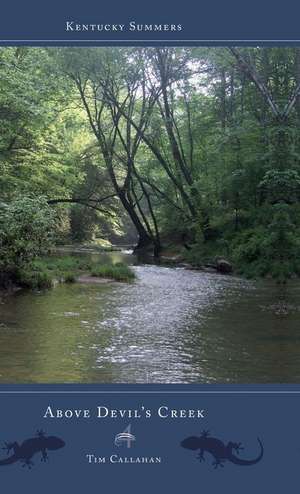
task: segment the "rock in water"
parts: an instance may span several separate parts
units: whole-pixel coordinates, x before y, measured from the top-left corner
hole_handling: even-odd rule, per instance
[[[232,273],[233,269],[233,268],[230,262],[224,259],[217,259],[216,262],[216,267],[217,271],[223,274],[227,274]]]

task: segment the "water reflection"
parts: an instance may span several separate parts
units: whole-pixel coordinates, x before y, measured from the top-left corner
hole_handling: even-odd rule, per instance
[[[271,283],[255,284],[238,278],[152,265],[136,265],[137,282],[131,285],[115,283],[100,285],[61,285],[52,290],[41,293],[22,292],[5,300],[0,307],[0,382],[157,382],[161,383],[252,382],[300,382],[300,336],[298,332],[300,317],[298,284],[291,285],[283,298],[288,310],[276,311],[274,305],[278,299],[278,288]],[[118,261],[122,260],[122,253],[108,254]],[[134,262],[133,257],[127,256],[128,262]]]

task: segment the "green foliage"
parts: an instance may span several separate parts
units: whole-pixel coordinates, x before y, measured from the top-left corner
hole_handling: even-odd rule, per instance
[[[98,266],[94,266],[91,271],[92,276],[96,277],[111,278],[117,281],[125,281],[127,282],[135,280],[135,273],[130,267],[125,264],[121,263],[117,263],[115,264],[107,264]]]
[[[51,276],[48,271],[38,269],[32,265],[29,264],[26,268],[18,270],[16,274],[15,282],[20,286],[24,288],[28,288],[34,290],[39,290],[51,288],[53,284],[53,280]]]
[[[273,206],[273,221],[267,226],[261,226],[244,232],[237,237],[233,245],[233,256],[237,265],[241,271],[249,276],[263,276],[270,275],[279,281],[283,281],[290,277],[295,273],[300,274],[300,236],[291,220],[290,207],[282,202]]]
[[[27,268],[32,260],[47,252],[53,243],[55,224],[53,211],[49,207],[45,198],[41,197],[32,198],[30,197],[21,197],[11,202],[0,204],[0,270],[3,283],[11,277],[13,280],[18,270]]]
[[[50,272],[52,276],[59,279],[65,275],[71,273],[76,275],[77,274],[84,271],[89,271],[92,263],[84,257],[78,256],[73,256],[63,255],[59,256],[55,255],[45,256],[42,258],[34,261],[34,266],[38,269],[46,270]]]
[[[74,273],[70,272],[68,272],[64,274],[63,278],[65,283],[74,283],[76,281],[76,277]]]
[[[265,201],[272,203],[283,201],[289,203],[297,203],[300,198],[300,178],[299,174],[296,170],[290,169],[282,171],[276,170],[272,170],[268,171],[259,185],[262,197]]]
[[[221,255],[233,260],[238,270],[252,276],[273,276],[280,280],[299,273],[299,228],[300,176],[299,101],[290,99],[299,83],[299,49],[295,47],[239,48],[239,54],[264,84],[278,110],[277,115],[269,102],[228,48],[179,48],[175,47],[147,48],[52,48],[2,47],[0,51],[0,195],[0,285],[18,278],[38,286],[45,273],[71,281],[77,274],[92,269],[88,264],[73,258],[37,261],[51,245],[53,228],[59,229],[61,241],[86,242],[99,236],[106,244],[117,242],[123,237],[131,244],[143,236],[157,243],[168,238],[189,248],[184,255],[191,262],[199,265]],[[289,113],[282,117],[280,112],[289,107]]]
[[[70,233],[72,242],[77,243],[83,243],[91,240],[94,238],[94,234],[96,227],[97,221],[97,217],[96,213],[92,214],[89,208],[76,205],[71,208],[70,214]]]
[[[102,264],[96,261],[90,261],[84,256],[61,256],[53,255],[33,261],[30,268],[32,270],[34,279],[41,273],[46,274],[49,279],[56,280],[68,283],[74,283],[79,276],[91,273],[92,276],[109,278],[119,281],[132,281],[135,277],[135,273],[130,267],[123,263],[109,264]],[[24,277],[28,278],[30,274],[26,273]]]

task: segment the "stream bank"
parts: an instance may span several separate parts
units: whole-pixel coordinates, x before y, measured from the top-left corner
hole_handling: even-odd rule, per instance
[[[143,263],[128,252],[115,251],[98,253],[91,252],[73,254],[95,262],[126,263],[136,273],[135,283],[104,283],[96,284],[82,283],[60,284],[53,290],[34,291],[22,290],[2,301],[0,316],[0,382],[34,382],[137,383],[143,382],[166,383],[235,383],[300,382],[300,339],[298,332],[300,321],[299,295],[300,287],[296,281],[290,284],[285,294],[285,304],[278,307],[279,289],[272,281],[254,282],[236,277],[174,267]]]

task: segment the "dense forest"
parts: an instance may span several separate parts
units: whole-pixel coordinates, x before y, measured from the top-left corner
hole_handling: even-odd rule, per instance
[[[1,47],[0,53],[0,283],[4,285],[30,268],[32,262],[55,244],[81,244],[97,240],[105,247],[115,244],[133,244],[137,251],[150,253],[155,256],[175,254],[192,265],[199,267],[215,263],[216,259],[225,259],[234,270],[247,276],[270,276],[282,281],[300,273],[300,220],[299,209],[300,187],[300,49],[291,47],[214,48],[55,48]]]

